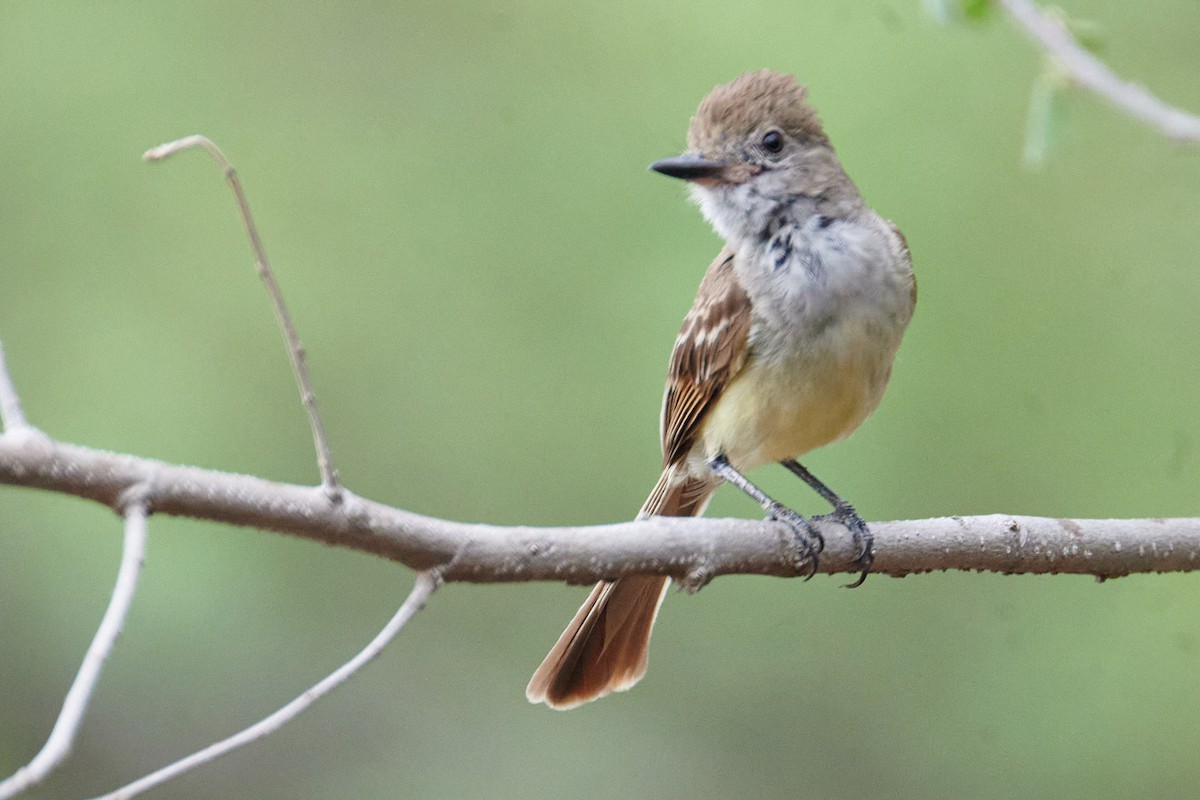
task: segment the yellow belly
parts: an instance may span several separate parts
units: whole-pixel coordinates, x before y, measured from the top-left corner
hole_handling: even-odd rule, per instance
[[[878,352],[889,348],[851,346],[801,361],[748,364],[725,391],[702,425],[701,444],[706,458],[723,452],[737,470],[744,471],[766,463],[798,457],[811,450],[849,435],[878,406],[889,375],[892,352]]]

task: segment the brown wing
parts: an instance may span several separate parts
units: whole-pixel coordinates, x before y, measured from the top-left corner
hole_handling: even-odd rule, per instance
[[[751,324],[751,304],[734,273],[734,253],[726,247],[711,265],[700,285],[692,308],[686,316],[672,352],[663,407],[661,432],[665,465],[670,465],[684,458],[695,442],[702,418],[745,363]]]

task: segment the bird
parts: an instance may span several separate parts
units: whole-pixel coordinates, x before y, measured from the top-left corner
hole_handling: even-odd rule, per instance
[[[702,214],[725,243],[703,277],[671,352],[661,417],[662,473],[638,517],[701,515],[719,485],[729,482],[760,503],[769,518],[788,524],[812,577],[825,541],[810,520],[768,496],[744,475],[759,465],[780,463],[833,506],[827,517],[843,524],[854,537],[861,584],[875,555],[869,528],[855,510],[796,460],[807,452],[849,436],[877,407],[891,375],[893,361],[916,304],[916,284],[907,242],[897,227],[869,207],[845,171],[802,86],[794,76],[762,69],[713,88],[689,122],[686,153],[652,163],[651,170],[686,182]],[[651,630],[671,579],[660,576],[632,576],[599,582],[533,675],[526,689],[527,700],[563,710],[633,686],[645,674]]]

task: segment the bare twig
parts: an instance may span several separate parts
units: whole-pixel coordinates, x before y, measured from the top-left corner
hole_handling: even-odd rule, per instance
[[[12,431],[29,426],[24,416],[20,401],[6,364],[2,344],[0,344],[0,431]]]
[[[340,502],[342,490],[308,372],[305,351],[291,319],[253,219],[244,191],[233,167],[218,147],[205,136],[197,134],[157,146],[144,153],[143,158],[149,161],[158,161],[184,150],[198,147],[207,151],[220,167],[235,196],[239,212],[254,255],[258,272],[266,287],[283,333],[303,406],[307,414],[313,436],[323,488],[329,501]]]
[[[445,580],[474,582],[561,581],[580,583],[633,574],[668,574],[694,588],[721,574],[805,575],[806,566],[797,563],[792,534],[782,523],[731,519],[655,518],[612,525],[558,528],[504,527],[438,520],[376,503],[347,492],[341,505],[331,505],[317,489],[100,451],[38,437],[0,435],[0,483],[35,487],[88,498],[116,508],[129,486],[150,485],[146,500],[155,511],[271,530],[386,557],[419,570],[442,568]],[[873,572],[895,575],[946,569],[981,570],[1015,573],[1076,573],[1108,578],[1137,572],[1184,571],[1200,568],[1200,519],[1140,520],[1069,520],[992,515],[872,523],[876,550]],[[856,572],[852,537],[835,522],[818,523],[828,545],[821,561],[821,572]]]
[[[58,718],[44,746],[30,762],[0,784],[0,800],[13,797],[41,782],[68,757],[105,661],[112,650],[131,605],[145,553],[147,512],[144,502],[136,488],[129,493],[124,511],[124,540],[122,558],[111,600],[77,674],[66,696]]]
[[[1086,50],[1072,35],[1061,20],[1040,12],[1032,0],[995,0],[1060,66],[1075,82],[1102,97],[1131,116],[1159,130],[1168,137],[1190,143],[1200,143],[1200,117],[1164,102],[1139,84],[1122,80],[1105,64]]]
[[[127,800],[274,732],[304,711],[322,697],[343,683],[359,669],[377,656],[391,641],[438,587],[440,581],[435,572],[422,572],[417,574],[414,587],[394,616],[367,646],[342,666],[286,705],[262,720],[225,739],[211,745],[95,800]]]

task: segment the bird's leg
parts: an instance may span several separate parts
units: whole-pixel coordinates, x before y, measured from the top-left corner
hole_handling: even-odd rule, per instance
[[[792,531],[798,547],[811,568],[806,580],[810,578],[816,573],[818,566],[818,554],[824,549],[824,540],[820,533],[801,515],[771,498],[733,467],[724,454],[718,454],[707,461],[714,473],[739,489],[760,504],[770,519],[784,522]]]
[[[851,531],[856,547],[855,562],[861,567],[862,571],[858,579],[846,587],[855,589],[864,582],[870,570],[874,555],[873,548],[873,537],[867,525],[851,504],[845,501],[794,459],[788,459],[779,463],[801,479],[833,507],[833,513],[814,517],[814,519],[829,519],[839,523]]]

